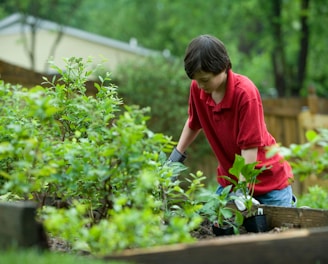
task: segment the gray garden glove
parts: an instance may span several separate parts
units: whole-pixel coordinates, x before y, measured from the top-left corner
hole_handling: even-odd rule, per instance
[[[186,154],[184,153],[182,153],[175,148],[174,148],[168,159],[168,164],[170,164],[172,162],[178,162],[183,163],[186,158]],[[172,176],[171,179],[172,182],[175,182],[178,178],[178,176]]]
[[[246,210],[246,206],[245,204],[246,200],[252,199],[252,204],[255,205],[259,205],[260,203],[259,201],[247,194],[247,197],[245,197],[244,193],[240,190],[235,191],[237,192],[233,192],[229,195],[234,198],[234,202],[239,211],[244,211]]]
[[[183,163],[186,158],[186,157],[185,153],[182,153],[177,150],[176,147],[175,147],[170,155],[168,159],[168,161],[173,162],[178,162]]]

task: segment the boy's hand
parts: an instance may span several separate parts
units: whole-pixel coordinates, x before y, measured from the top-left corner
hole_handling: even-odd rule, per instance
[[[183,163],[186,158],[186,157],[185,153],[182,153],[177,150],[176,147],[175,147],[172,152],[168,159],[168,161],[173,162],[178,162]]]
[[[168,159],[167,163],[170,167],[170,163],[174,162],[178,162],[183,163],[186,158],[186,155],[180,152],[175,148],[174,148]],[[178,178],[178,176],[172,176],[171,179],[172,182],[175,182]]]
[[[245,206],[246,200],[252,199],[251,200],[253,205],[259,205],[260,203],[259,201],[247,194],[245,197],[245,194],[240,190],[235,191],[237,192],[233,192],[229,195],[234,199],[234,202],[239,211],[245,211],[246,209],[246,204]]]

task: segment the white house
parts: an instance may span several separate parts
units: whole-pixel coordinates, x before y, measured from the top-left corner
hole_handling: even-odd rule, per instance
[[[59,32],[63,33],[53,53],[53,59],[56,65],[60,67],[64,67],[64,63],[63,58],[75,57],[92,58],[95,64],[101,62],[107,69],[111,71],[120,63],[128,60],[162,53],[160,52],[148,49],[138,46],[137,42],[134,38],[128,43],[123,42],[87,32],[75,28],[59,25],[53,22],[29,16],[25,16],[16,13],[0,21],[0,41],[1,45],[0,52],[0,60],[31,70],[31,61],[25,48],[26,44],[31,48],[31,25],[36,25],[35,58],[35,64],[34,71],[42,73],[51,73],[48,62],[52,52],[53,47]]]

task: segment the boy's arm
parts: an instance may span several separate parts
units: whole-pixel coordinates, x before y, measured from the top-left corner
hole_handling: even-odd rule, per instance
[[[241,155],[244,159],[245,160],[245,164],[253,163],[257,161],[258,148],[257,147],[253,148],[245,149],[241,150]],[[245,181],[245,177],[244,179],[243,175],[240,175],[240,181]]]
[[[183,129],[179,140],[176,148],[179,152],[184,153],[189,146],[197,137],[201,130],[202,129],[197,130],[193,130],[189,127],[188,123],[189,123],[187,118],[187,121],[186,121]]]
[[[184,126],[177,145],[173,150],[169,158],[169,160],[176,162],[182,162],[184,161],[186,157],[185,152],[188,147],[196,138],[201,130],[202,129],[197,130],[193,130],[189,127],[188,122],[188,118]]]

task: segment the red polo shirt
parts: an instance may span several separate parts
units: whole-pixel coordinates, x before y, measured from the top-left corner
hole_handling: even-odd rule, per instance
[[[232,167],[235,157],[235,153],[241,155],[241,150],[256,147],[258,147],[258,152],[257,161],[259,162],[258,167],[266,166],[271,168],[261,173],[257,178],[260,182],[255,185],[254,196],[261,195],[273,190],[279,190],[287,187],[290,183],[290,178],[293,177],[290,165],[278,154],[270,158],[266,158],[266,147],[276,144],[276,141],[268,131],[265,123],[261,98],[258,89],[247,77],[234,73],[230,69],[227,78],[227,85],[224,97],[220,103],[216,104],[213,100],[210,94],[205,93],[198,85],[196,81],[191,81],[189,104],[189,127],[196,130],[202,128],[219,162],[217,170],[218,174],[217,178],[220,185],[226,186],[232,183],[220,177],[224,175],[234,177],[227,172]]]

